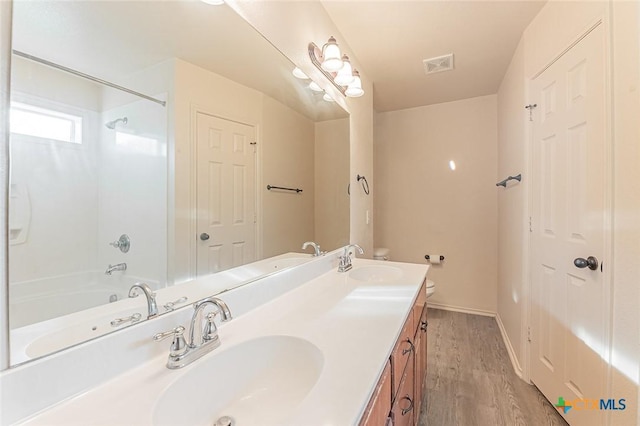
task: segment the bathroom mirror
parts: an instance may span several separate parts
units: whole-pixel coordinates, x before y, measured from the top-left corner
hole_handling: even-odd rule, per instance
[[[167,300],[159,300],[159,314],[193,303],[177,289],[188,281],[224,270],[237,277],[235,285],[306,260],[308,255],[293,255],[307,239],[316,241],[327,251],[349,243],[349,116],[343,109],[307,88],[309,81],[294,78],[291,72],[295,66],[228,6],[214,6],[198,1],[140,2],[78,1],[15,1],[13,31],[11,138],[11,175],[9,225],[9,245],[11,364],[20,363],[143,321],[147,315],[145,297],[128,298],[131,285],[143,281]],[[234,185],[216,185],[226,174],[212,149],[228,140],[233,152],[247,154],[241,168],[234,157],[229,176]],[[214,225],[225,222],[227,205],[232,224],[246,223],[244,234],[224,242]],[[271,257],[267,269],[239,270],[240,265]],[[97,77],[101,82],[88,79],[76,73]],[[112,86],[119,86],[138,93],[128,93]],[[267,186],[303,190],[268,189]]]

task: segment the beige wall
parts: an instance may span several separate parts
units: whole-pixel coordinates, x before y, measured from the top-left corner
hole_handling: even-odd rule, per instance
[[[350,197],[348,193],[350,152],[349,143],[349,118],[333,120],[315,123],[315,241],[320,244],[323,250],[332,250],[345,245],[349,243],[349,227],[350,213],[349,209]]]
[[[173,116],[170,120],[169,133],[174,135],[175,149],[171,150],[170,164],[174,164],[174,175],[170,180],[175,186],[170,193],[174,196],[175,214],[174,226],[170,231],[170,244],[174,251],[169,254],[174,263],[169,275],[178,283],[195,277],[195,245],[192,236],[197,234],[194,227],[195,209],[195,154],[192,139],[195,111],[202,111],[216,116],[256,126],[258,138],[258,198],[263,204],[259,218],[258,257],[270,256],[287,251],[299,251],[302,243],[308,239],[313,239],[314,161],[314,123],[298,113],[257,91],[182,60],[174,60],[174,93],[168,95],[174,109]],[[300,194],[270,192],[265,189],[268,185],[301,187],[305,191]]]
[[[525,226],[527,214],[527,192],[528,182],[525,144],[528,114],[524,108],[527,104],[524,83],[524,46],[521,41],[515,52],[507,72],[500,86],[498,93],[498,176],[524,174],[520,184],[498,189],[498,274],[497,311],[511,341],[518,364],[523,361],[523,353],[527,350],[522,343],[523,329],[522,309],[527,300],[522,285],[525,275],[525,265],[527,253],[528,230]],[[521,374],[521,365],[516,367]]]
[[[301,251],[302,242],[314,240],[314,122],[267,96],[263,96],[262,137],[262,184],[258,191],[262,193],[263,205],[262,213],[263,233],[263,258],[291,251]],[[266,184],[303,189],[301,193],[282,191],[266,191]]]
[[[640,115],[640,2],[613,2],[613,42],[614,150],[614,198],[613,321],[612,388],[614,396],[627,398],[630,407],[621,415],[614,415],[612,424],[640,424],[640,393],[637,388],[640,383],[640,125],[638,119]]]
[[[350,200],[350,242],[360,244],[365,250],[365,257],[371,257],[373,248],[373,216],[368,224],[365,219],[367,210],[372,214],[375,189],[373,170],[373,86],[353,51],[339,31],[320,2],[292,2],[288,1],[280,2],[267,1],[255,2],[228,0],[227,3],[233,8],[308,75],[321,85],[342,106],[350,113],[350,180],[353,188],[356,182],[356,174],[365,175],[371,186],[371,194],[367,195],[360,191],[353,191]],[[352,65],[360,71],[365,96],[358,98],[346,98],[340,94],[312,64],[308,55],[307,44],[312,41],[319,45],[325,42],[331,34],[335,37],[343,50],[349,53]]]
[[[173,255],[174,263],[173,277],[176,283],[195,278],[195,241],[193,237],[196,233],[194,225],[195,211],[195,148],[191,142],[195,111],[200,110],[213,115],[258,126],[258,135],[262,111],[262,96],[260,92],[248,88],[223,77],[181,60],[175,60],[175,66],[174,135],[175,139],[174,158],[174,179],[169,179],[175,183],[174,195],[175,213],[174,230],[175,236],[174,245],[175,251]]]
[[[497,191],[495,186],[497,162],[496,95],[481,97],[411,109],[382,113],[376,115],[375,138],[375,164],[377,185],[376,208],[375,245],[391,248],[391,258],[398,261],[424,263],[424,254],[439,253],[446,257],[445,263],[431,268],[428,276],[436,282],[436,293],[429,301],[438,304],[492,312],[496,311],[497,261]],[[455,171],[449,169],[449,160],[455,160],[457,167]]]
[[[612,66],[613,156],[613,203],[614,207],[612,309],[611,394],[604,397],[627,399],[627,410],[610,413],[612,425],[632,425],[638,422],[638,393],[640,349],[638,343],[640,332],[640,261],[640,152],[638,118],[640,114],[640,7],[638,2],[567,2],[551,1],[544,7],[525,32],[498,94],[499,146],[499,170],[505,172],[513,165],[526,161],[526,139],[517,137],[526,133],[526,124],[519,113],[510,108],[521,108],[526,102],[527,83],[531,77],[556,56],[600,17],[605,17],[605,23],[610,29],[613,58]],[[527,321],[525,285],[526,279],[525,260],[517,264],[518,256],[507,251],[507,247],[526,247],[529,239],[520,230],[524,224],[517,221],[527,216],[525,184],[520,191],[505,192],[499,199],[500,223],[506,227],[500,230],[500,250],[499,263],[512,265],[500,270],[498,288],[498,311],[520,363],[526,358],[520,348],[527,348],[520,326]]]

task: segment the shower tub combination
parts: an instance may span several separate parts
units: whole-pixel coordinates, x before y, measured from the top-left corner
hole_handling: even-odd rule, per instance
[[[128,297],[129,290],[136,282],[145,282],[156,292],[160,287],[158,281],[139,279],[128,276],[105,276],[103,272],[90,271],[76,274],[12,284],[10,309],[11,325],[11,363],[15,364],[55,352],[103,335],[146,318],[147,311],[146,300]],[[162,313],[212,295],[229,290],[251,281],[312,260],[311,254],[286,253],[281,255],[240,266],[175,286],[164,287],[156,296],[158,307]],[[129,318],[136,314],[139,319],[135,321],[127,320],[121,322],[116,320]]]
[[[111,324],[112,320],[143,312],[140,301],[136,300],[126,303],[119,304],[117,309],[110,303],[128,298],[128,293],[131,286],[137,282],[147,282],[153,290],[157,290],[159,286],[158,282],[129,276],[105,276],[103,271],[88,271],[80,273],[11,284],[9,309],[11,329],[11,351],[12,363],[17,363],[41,356],[107,333],[115,329]]]

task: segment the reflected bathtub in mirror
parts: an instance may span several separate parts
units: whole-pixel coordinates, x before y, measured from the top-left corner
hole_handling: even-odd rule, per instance
[[[11,329],[11,364],[16,365],[77,345],[86,341],[138,323],[147,317],[147,305],[144,297],[119,299],[116,303],[105,304],[88,309],[18,326]],[[258,280],[302,264],[315,258],[309,254],[291,252],[232,268],[175,286],[169,287],[155,291],[159,314],[163,314],[192,304],[197,301],[245,285],[253,283]],[[57,300],[58,304],[66,306],[65,300]],[[53,296],[45,301],[53,302]],[[67,297],[68,293],[58,297]]]

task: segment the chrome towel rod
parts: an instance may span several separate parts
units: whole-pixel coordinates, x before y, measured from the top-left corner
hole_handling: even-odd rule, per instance
[[[521,174],[516,175],[518,176],[509,176],[505,179],[497,183],[496,182],[496,186],[502,186],[506,188],[507,184],[508,181],[513,180],[521,181]]]
[[[267,185],[267,190],[277,189],[280,190],[290,191],[294,191],[297,193],[303,192],[303,190],[298,188],[290,188]]]

